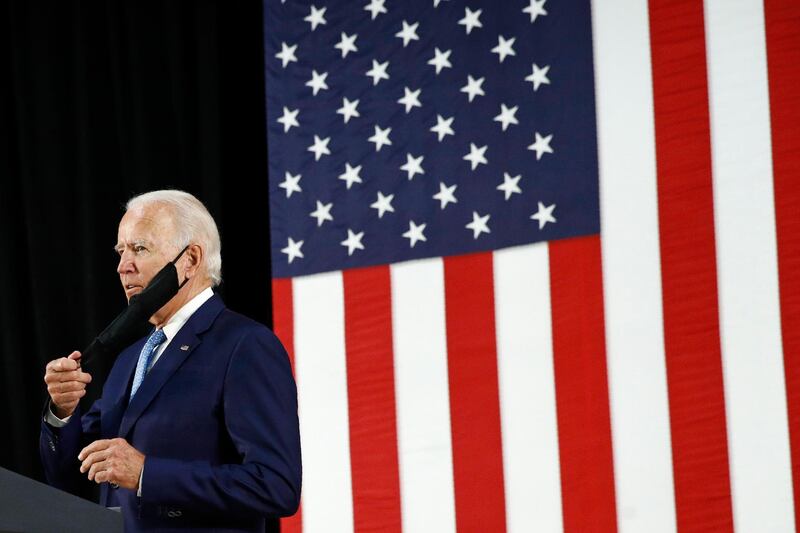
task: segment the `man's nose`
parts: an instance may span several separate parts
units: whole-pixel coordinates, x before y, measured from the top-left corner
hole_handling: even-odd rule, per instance
[[[127,253],[123,253],[120,257],[120,259],[117,270],[118,274],[130,273],[135,271],[135,265],[133,260]]]

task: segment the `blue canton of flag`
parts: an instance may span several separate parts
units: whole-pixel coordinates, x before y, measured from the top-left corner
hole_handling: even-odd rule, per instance
[[[598,180],[590,8],[587,1],[565,1],[544,10],[544,2],[513,0],[498,2],[442,0],[320,0],[314,1],[265,2],[266,83],[273,277],[286,277],[429,257],[454,255],[599,232]]]

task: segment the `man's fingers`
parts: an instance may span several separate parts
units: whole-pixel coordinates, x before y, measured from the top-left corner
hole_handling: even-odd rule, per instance
[[[50,371],[45,374],[44,380],[47,384],[76,381],[86,384],[90,383],[92,379],[91,375],[85,372],[78,370],[73,370],[71,371]]]
[[[90,478],[99,470],[105,469],[108,465],[108,459],[111,454],[108,450],[103,450],[92,453],[84,459],[80,467],[80,472],[89,472]]]
[[[80,362],[81,354],[77,351],[73,351],[69,356],[55,359],[47,363],[46,368],[46,374],[73,371],[80,369]]]
[[[86,474],[89,480],[99,483],[107,482],[116,484],[120,487],[136,490],[145,456],[121,438],[115,438],[106,440],[95,441],[80,452],[79,457],[81,461],[80,471]]]
[[[97,484],[110,480],[112,472],[112,468],[108,461],[102,461],[104,462],[95,463],[91,468],[87,474],[87,476],[90,481],[95,481]]]
[[[52,372],[45,374],[45,381],[49,383],[58,382],[62,382],[79,381],[83,383],[89,383],[92,379],[90,374],[77,370],[71,370],[73,371]]]
[[[111,471],[114,461],[113,457],[115,452],[114,444],[116,439],[108,439],[94,442],[81,451],[78,458],[82,461],[80,471],[87,474],[88,479],[97,483],[108,482],[111,478]]]
[[[66,393],[53,395],[53,402],[59,407],[69,410],[76,405],[86,392],[80,391]]]
[[[61,372],[75,370],[79,368],[79,364],[75,359],[65,358],[61,358],[50,362],[46,367],[48,371]]]
[[[90,481],[93,481],[96,474],[104,469],[104,461],[102,462],[98,462],[92,463],[88,470],[83,466],[81,468],[81,472],[87,472],[87,476]]]
[[[108,482],[112,481],[112,469],[105,469],[96,473],[95,478],[94,476],[94,481],[99,484],[104,482]]]
[[[48,386],[48,393],[53,401],[57,404],[62,404],[66,402],[77,401],[85,395],[86,390],[84,385],[80,384],[80,386],[70,387],[68,388],[56,385]]]
[[[63,417],[69,415],[73,412],[79,401],[86,393],[85,386],[93,380],[90,374],[80,371],[80,352],[74,351],[67,356],[50,361],[46,366],[44,380],[57,416]]]
[[[107,450],[102,450],[90,453],[82,462],[79,470],[83,473],[91,470],[91,468],[97,465],[106,461],[110,454]],[[97,469],[95,467],[95,472]]]
[[[80,391],[66,392],[67,393],[54,394],[53,401],[58,406],[66,407],[70,407],[75,404],[86,394],[86,390],[78,390]]]
[[[79,460],[83,461],[87,456],[93,452],[106,449],[111,444],[112,440],[106,439],[101,439],[93,442],[87,446],[79,453],[78,458]]]
[[[79,390],[83,390],[86,388],[86,384],[84,382],[76,381],[65,381],[63,382],[57,382],[49,383],[47,388],[51,395],[60,393],[73,392]]]
[[[54,371],[61,372],[75,370],[78,368],[78,363],[74,360],[66,358],[62,358],[57,360],[54,366]]]
[[[68,373],[64,373],[64,376],[69,378],[67,379],[62,379],[61,382],[64,383],[75,383],[84,386],[92,381],[91,375],[87,373],[79,371],[73,371]],[[56,376],[60,376],[57,373]]]

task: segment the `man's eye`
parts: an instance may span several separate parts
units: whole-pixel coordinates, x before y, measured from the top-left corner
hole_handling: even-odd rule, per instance
[[[147,251],[147,250],[144,246],[138,245],[134,247],[134,252],[138,254],[139,253],[141,253]]]

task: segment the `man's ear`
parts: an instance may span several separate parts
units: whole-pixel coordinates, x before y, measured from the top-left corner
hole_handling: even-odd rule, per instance
[[[187,277],[193,277],[197,272],[203,260],[203,251],[202,247],[196,244],[191,244],[184,254],[187,258],[184,272]]]

